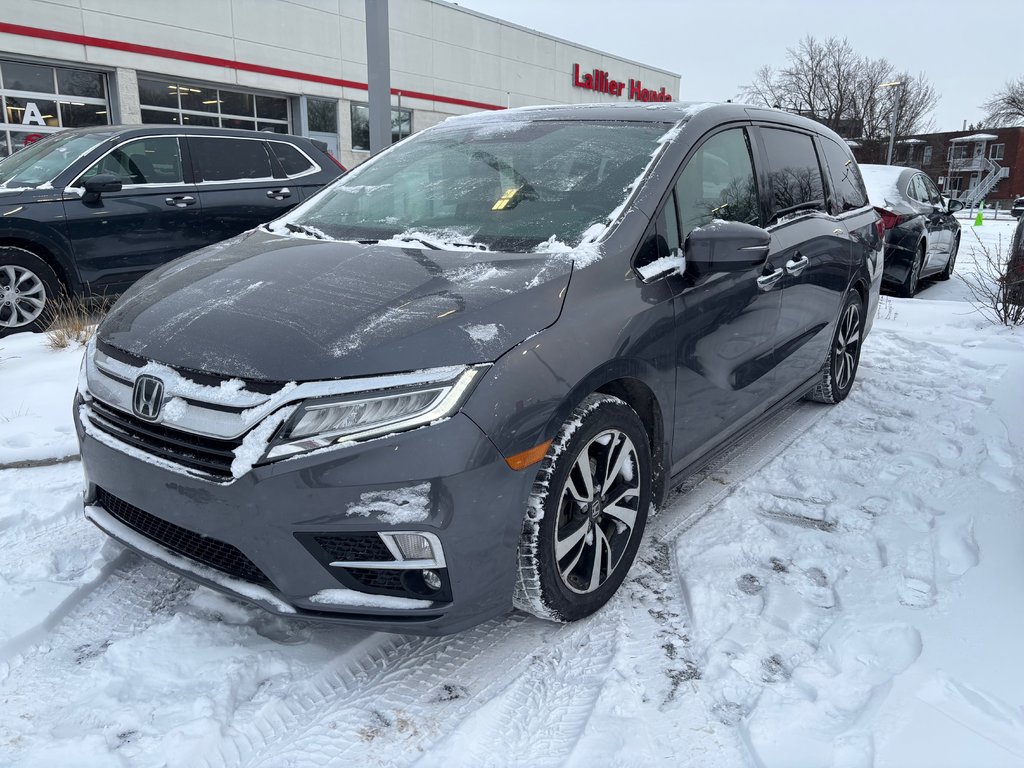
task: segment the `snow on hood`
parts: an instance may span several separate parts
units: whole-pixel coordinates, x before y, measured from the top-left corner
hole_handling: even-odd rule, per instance
[[[119,300],[98,330],[101,341],[148,360],[229,377],[280,382],[345,378],[492,361],[516,344],[550,325],[558,316],[574,260],[545,254],[509,254],[424,249],[408,242],[404,248],[276,237],[257,230],[226,245],[220,243],[171,263],[142,279]],[[494,326],[494,333],[467,332],[467,329]]]

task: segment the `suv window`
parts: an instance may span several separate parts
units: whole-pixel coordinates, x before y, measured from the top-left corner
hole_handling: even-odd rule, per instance
[[[714,218],[756,224],[761,224],[759,203],[748,140],[744,129],[730,129],[710,137],[691,157],[676,184],[680,223],[683,239],[696,227],[709,224]]]
[[[851,152],[830,139],[822,137],[821,143],[835,197],[832,214],[858,209],[868,204],[867,194],[859,168]]]
[[[823,180],[812,138],[808,135],[786,130],[765,128],[761,131],[765,146],[770,177],[772,206],[771,222],[782,216],[802,210],[825,209]]]
[[[113,150],[101,158],[82,175],[82,181],[99,174],[112,174],[120,178],[123,185],[160,184],[174,184],[183,182],[183,171],[181,154],[178,137],[146,137],[132,141]]]
[[[203,181],[223,181],[253,179],[272,179],[273,173],[265,142],[258,140],[192,136],[190,142],[194,166],[197,170],[199,179]]]
[[[293,145],[282,142],[273,141],[269,144],[286,175],[291,176],[302,174],[314,169],[313,163],[300,151]]]

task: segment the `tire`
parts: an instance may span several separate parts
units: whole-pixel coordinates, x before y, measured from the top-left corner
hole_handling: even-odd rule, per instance
[[[898,288],[897,292],[898,296],[905,298],[912,298],[917,292],[920,280],[920,274],[923,266],[925,253],[925,245],[923,240],[922,240],[915,254],[913,261],[905,279]]]
[[[642,538],[652,494],[652,464],[648,435],[636,413],[621,399],[596,393],[583,400],[559,431],[541,465],[528,502],[518,554],[518,574],[513,600],[516,607],[545,619],[562,622],[580,620],[601,608],[619,588],[634,560]]]
[[[14,246],[0,247],[0,337],[17,332],[42,330],[49,326],[52,303],[61,293],[61,282],[52,268],[34,253]]]
[[[863,307],[860,296],[855,290],[851,290],[847,295],[840,313],[830,350],[821,370],[819,382],[808,392],[807,398],[814,401],[830,404],[837,404],[846,398],[852,388],[859,365],[864,322]]]
[[[937,280],[944,281],[949,280],[953,273],[960,243],[960,235],[958,232],[954,239],[951,251],[945,267],[941,273],[937,276]]]

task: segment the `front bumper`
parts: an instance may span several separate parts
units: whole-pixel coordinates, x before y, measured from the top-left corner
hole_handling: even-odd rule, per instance
[[[228,484],[200,478],[118,443],[88,423],[88,404],[74,410],[86,480],[87,517],[111,536],[144,555],[209,586],[282,615],[324,619],[386,631],[441,635],[460,630],[510,610],[522,518],[536,469],[514,472],[475,423],[462,413],[435,425],[388,437],[258,466]],[[333,557],[317,548],[317,537],[362,537],[388,531],[422,531],[434,535],[444,551],[443,588],[436,599],[404,599],[386,595],[351,576],[357,571],[330,566]],[[254,566],[265,581],[228,574],[195,555],[196,542],[233,548]],[[147,520],[170,532],[159,542],[141,532],[154,528],[125,524],[124,509],[138,509]],[[411,508],[380,502],[412,489],[423,497]]]

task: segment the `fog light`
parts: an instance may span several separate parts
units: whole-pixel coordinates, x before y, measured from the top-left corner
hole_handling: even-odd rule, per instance
[[[402,554],[404,560],[434,560],[434,554],[429,539],[424,536],[413,533],[400,533],[392,535],[392,537]]]
[[[436,591],[440,589],[442,584],[440,576],[436,571],[430,570],[423,570],[422,575],[425,585],[430,589]]]

